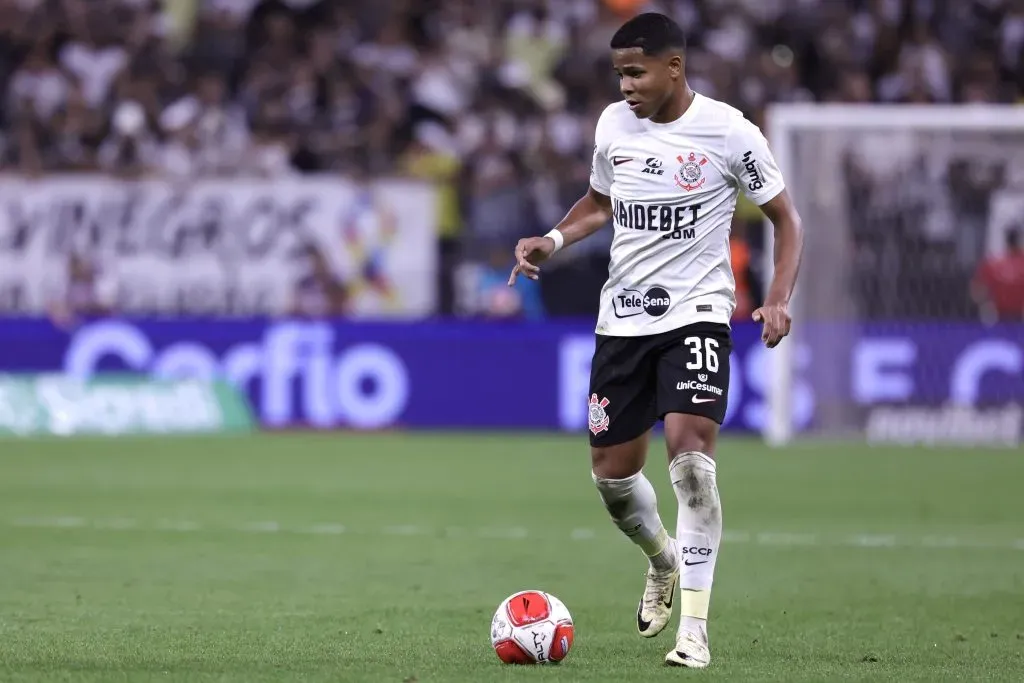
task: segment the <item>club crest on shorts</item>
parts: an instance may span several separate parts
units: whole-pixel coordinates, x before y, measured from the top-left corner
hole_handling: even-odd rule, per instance
[[[708,375],[704,373],[699,373],[698,376],[698,380],[702,382],[706,382],[708,379]]]
[[[688,192],[698,189],[703,186],[706,181],[702,168],[708,161],[707,157],[691,152],[685,157],[681,155],[677,156],[677,160],[682,164],[674,177],[674,179],[677,185]]]
[[[589,408],[588,419],[590,431],[595,435],[607,430],[610,423],[610,419],[605,409],[610,402],[606,397],[599,398],[595,392],[589,399]]]

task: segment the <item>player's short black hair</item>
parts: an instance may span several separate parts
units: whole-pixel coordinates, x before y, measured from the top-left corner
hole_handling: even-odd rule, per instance
[[[639,14],[622,25],[613,36],[609,44],[612,49],[640,48],[645,55],[657,55],[671,49],[682,51],[687,47],[685,33],[678,23],[664,14],[651,12]]]

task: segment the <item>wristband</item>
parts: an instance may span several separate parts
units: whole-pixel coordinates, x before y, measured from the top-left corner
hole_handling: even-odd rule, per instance
[[[559,251],[563,247],[564,241],[564,237],[562,233],[557,229],[553,229],[544,236],[551,239],[555,243],[555,247],[551,254],[553,254]]]

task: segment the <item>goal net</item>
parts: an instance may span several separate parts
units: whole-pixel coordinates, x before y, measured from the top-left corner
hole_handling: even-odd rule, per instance
[[[1024,393],[1024,326],[998,319],[974,279],[981,263],[1004,252],[1009,234],[1024,226],[1024,108],[995,105],[935,106],[839,105],[777,105],[769,110],[767,134],[805,225],[805,249],[800,279],[791,307],[794,323],[793,336],[770,354],[768,406],[765,435],[769,443],[782,444],[799,435],[904,442],[1020,442]],[[771,276],[772,228],[766,222],[766,275]]]

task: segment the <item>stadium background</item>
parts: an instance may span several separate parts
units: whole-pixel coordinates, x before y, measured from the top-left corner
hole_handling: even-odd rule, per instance
[[[8,370],[140,370],[163,375],[234,373],[268,426],[580,428],[596,297],[606,272],[610,229],[558,257],[540,282],[504,287],[511,244],[555,224],[586,186],[594,121],[617,91],[606,48],[611,33],[628,13],[659,5],[633,2],[254,2],[92,2],[4,2],[0,86],[6,94],[0,155],[6,176],[1,188],[0,305],[8,348],[1,365]],[[806,292],[826,292],[837,280],[851,301],[825,300],[798,325],[836,317],[861,325],[849,332],[869,345],[896,335],[925,350],[904,370],[915,378],[910,392],[818,386],[813,357],[805,391],[793,390],[797,427],[812,428],[823,401],[853,415],[867,403],[898,400],[937,405],[956,397],[949,387],[957,358],[995,333],[981,325],[1021,320],[1020,251],[998,264],[1020,219],[1021,155],[991,158],[969,141],[933,169],[924,154],[933,142],[859,136],[843,151],[850,237],[841,281],[828,242],[809,241]],[[1013,103],[1021,97],[1024,17],[1014,2],[721,2],[665,3],[691,34],[686,71],[696,90],[733,103],[765,129],[771,103]],[[763,292],[765,231],[755,207],[740,202],[731,249],[738,284],[737,365],[728,428],[759,431],[765,422],[766,362],[748,318]],[[1021,398],[1021,373],[996,373],[979,382],[974,401],[1003,404]],[[293,361],[232,365],[229,353],[239,348]],[[925,322],[957,323],[959,334],[937,342]],[[520,391],[515,372],[529,362],[541,385]],[[1015,198],[997,226],[991,213],[997,195]],[[810,218],[813,234],[840,234]],[[849,430],[832,419],[825,431]]]
[[[585,398],[597,295],[606,272],[610,229],[558,255],[538,282],[505,287],[515,240],[549,230],[587,185],[594,121],[618,95],[606,48],[612,32],[631,13],[653,8],[674,15],[689,32],[687,75],[696,91],[731,102],[767,131],[779,103],[954,106],[957,120],[990,105],[1020,105],[1024,91],[1024,4],[1016,0],[374,0],[0,0],[0,433],[37,437],[5,441],[0,472],[0,673],[14,681],[72,672],[70,680],[168,680],[160,671],[192,680],[377,680],[491,680],[498,676],[484,638],[493,605],[524,584],[544,586],[565,600],[582,626],[572,680],[660,680],[661,644],[626,642],[636,580],[634,550],[605,522],[586,473]],[[725,679],[1012,680],[1020,665],[1021,439],[1024,392],[1024,252],[1024,133],[880,134],[826,128],[797,141],[790,184],[807,222],[808,248],[792,345],[798,370],[785,394],[797,430],[820,437],[770,451],[761,442],[774,377],[749,313],[761,300],[766,263],[765,228],[755,207],[740,201],[731,248],[740,302],[722,463],[729,561],[719,565],[721,626],[712,635]],[[243,432],[238,439],[166,436],[171,432]],[[674,500],[663,476],[652,474],[664,504]],[[864,443],[924,441],[932,448]],[[325,432],[268,436],[268,429]]]

